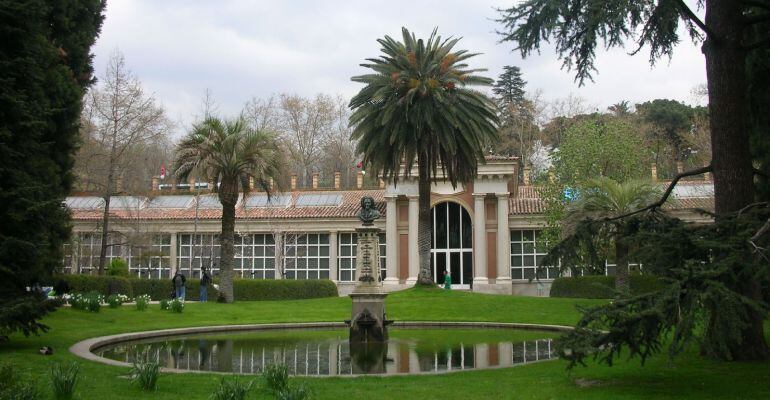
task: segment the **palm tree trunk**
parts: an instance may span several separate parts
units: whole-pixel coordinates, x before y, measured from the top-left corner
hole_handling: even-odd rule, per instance
[[[622,297],[626,297],[630,294],[629,284],[628,251],[628,247],[619,234],[615,234],[615,241],[616,281],[615,286],[619,296]]]
[[[417,283],[419,285],[435,285],[431,276],[430,257],[432,230],[432,223],[430,201],[430,188],[431,184],[429,174],[431,166],[427,163],[427,157],[424,153],[420,153],[418,157],[418,187],[419,201],[418,206],[419,210],[418,215],[418,232],[417,236],[418,244],[419,266],[420,268]]]
[[[220,296],[223,301],[230,304],[234,301],[233,280],[234,242],[235,208],[238,194],[237,189],[237,183],[223,183],[219,197],[223,207],[222,212],[222,223],[220,237],[220,246],[221,250],[220,261],[220,275],[221,279],[220,286],[221,287]]]

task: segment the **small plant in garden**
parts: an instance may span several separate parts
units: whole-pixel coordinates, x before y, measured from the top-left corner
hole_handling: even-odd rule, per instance
[[[142,390],[149,391],[155,390],[159,376],[159,363],[152,361],[147,361],[143,362],[134,362],[131,372],[131,377],[134,383],[136,383]]]
[[[211,400],[244,400],[251,389],[253,385],[254,381],[244,382],[235,377],[231,380],[228,380],[223,377],[220,382],[220,384],[214,393],[208,398]]]
[[[168,310],[169,308],[170,303],[168,299],[161,299],[160,302],[160,306],[161,310]]]
[[[23,376],[19,375],[12,364],[2,364],[0,367],[0,399],[17,400],[36,400],[41,398],[41,394],[39,389],[34,383]]]
[[[289,383],[288,365],[282,364],[271,364],[265,367],[262,373],[262,375],[265,380],[266,389],[272,393],[277,394],[288,389]]]
[[[79,372],[79,365],[73,361],[69,363],[55,363],[51,366],[50,375],[55,400],[72,400]]]
[[[169,304],[169,308],[172,312],[181,313],[183,312],[184,306],[185,305],[184,301],[177,298],[174,298]]]
[[[307,386],[303,385],[297,386],[291,386],[275,395],[278,400],[306,400],[311,398],[311,392]]]
[[[84,300],[84,299],[83,295],[79,294],[72,294],[67,300],[67,301],[73,309],[77,309],[81,310],[85,309]]]
[[[110,308],[116,308],[120,307],[123,303],[127,302],[130,300],[127,295],[117,294],[113,294],[107,297],[107,303]]]
[[[104,301],[104,296],[96,292],[91,292],[85,295],[85,302],[86,310],[93,312],[99,312],[101,305]]]
[[[147,293],[143,295],[137,296],[135,300],[136,305],[136,309],[139,311],[143,311],[147,309],[150,301],[150,297]]]
[[[265,380],[266,389],[274,395],[278,400],[305,400],[311,398],[311,392],[306,386],[302,385],[297,386],[291,385],[288,371],[288,367],[284,364],[273,364],[268,366],[263,370],[262,375]]]

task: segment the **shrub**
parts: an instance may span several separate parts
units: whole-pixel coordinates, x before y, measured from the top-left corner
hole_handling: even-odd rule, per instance
[[[79,365],[73,361],[69,363],[55,363],[51,366],[50,375],[55,400],[70,400],[73,398],[75,386],[77,381],[79,370]]]
[[[159,369],[160,367],[158,363],[154,361],[147,361],[143,362],[134,362],[131,372],[131,377],[134,383],[136,383],[142,390],[149,391],[155,390],[159,376]]]
[[[136,306],[137,311],[143,311],[147,309],[150,301],[150,296],[146,294],[144,295],[137,296],[135,300]]]
[[[161,310],[168,310],[170,301],[169,300],[164,298],[160,300],[160,306]]]
[[[130,300],[127,295],[116,294],[112,294],[107,297],[107,303],[110,308],[116,308],[120,307],[123,303],[127,302]]]
[[[250,381],[247,383],[241,381],[236,377],[229,381],[223,377],[220,382],[220,384],[214,393],[208,398],[211,400],[244,400],[251,389],[254,382]]]
[[[305,299],[329,297],[338,297],[337,286],[331,280],[269,280],[247,279],[234,279],[234,296],[236,300],[248,301],[261,300],[282,300]]]
[[[41,396],[40,391],[34,383],[25,377],[20,375],[11,364],[0,364],[0,399],[6,400],[38,400]]]
[[[184,309],[184,305],[185,305],[184,301],[177,298],[174,299],[169,302],[169,310],[173,312],[180,313],[182,313]]]
[[[247,301],[270,300],[286,300],[331,297],[338,297],[336,285],[330,280],[278,280],[234,279],[234,292],[236,300]],[[71,275],[61,275],[54,278],[53,282],[64,281],[69,285],[72,293],[85,293],[96,291],[106,297],[112,294],[124,294],[130,297],[147,294],[155,301],[171,298],[172,286],[169,279],[128,278],[105,276]],[[187,279],[186,284],[187,289],[186,300],[195,301],[199,300],[200,279]],[[210,299],[216,299],[220,293],[210,285],[207,293]]]
[[[49,284],[52,282],[60,283],[60,281],[66,283],[70,290],[70,293],[86,293],[94,291],[106,296],[113,294],[124,294],[130,297],[133,296],[131,281],[127,278],[123,277],[105,276],[73,275],[66,274],[54,277]]]
[[[88,311],[95,312],[99,312],[102,306],[102,302],[104,302],[104,296],[103,296],[97,292],[90,292],[83,295],[82,300],[82,309]]]
[[[581,277],[564,277],[555,279],[552,284],[550,293],[550,297],[580,298],[601,299],[607,299],[615,297],[615,276],[583,276]],[[629,279],[631,295],[638,295],[652,292],[660,289],[663,285],[659,277],[650,275],[631,275]]]
[[[287,365],[280,363],[276,364],[271,364],[266,366],[263,371],[262,375],[265,381],[265,385],[267,390],[277,395],[279,393],[288,389],[289,385],[289,377]]]
[[[108,276],[127,277],[129,276],[128,263],[124,259],[120,258],[115,258],[109,263],[107,267],[107,272],[106,270]]]
[[[311,398],[311,391],[304,385],[297,386],[291,386],[275,395],[278,400],[305,400]]]

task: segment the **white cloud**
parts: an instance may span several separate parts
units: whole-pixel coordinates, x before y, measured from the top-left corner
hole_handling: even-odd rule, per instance
[[[545,98],[562,98],[572,92],[581,95],[601,109],[620,100],[636,103],[657,98],[672,98],[690,102],[690,88],[705,81],[704,60],[698,48],[686,41],[679,45],[671,62],[663,60],[651,70],[644,52],[631,58],[622,48],[598,53],[596,81],[579,88],[573,80],[574,74],[563,69],[551,47],[545,46],[540,54],[522,60],[510,43],[498,44],[495,7],[508,6],[513,0],[460,1],[450,0],[370,2],[362,1],[228,1],[206,2],[175,0],[154,1],[150,0],[134,1],[117,0],[108,2],[107,17],[94,50],[97,74],[102,72],[110,52],[118,46],[125,55],[127,64],[142,82],[167,108],[171,117],[180,120],[183,132],[199,111],[204,88],[211,88],[223,114],[235,115],[249,98],[284,92],[310,96],[320,92],[350,96],[360,88],[349,77],[366,72],[359,65],[368,57],[376,57],[379,52],[378,38],[388,35],[400,37],[400,26],[405,26],[425,38],[436,25],[443,36],[463,36],[458,47],[484,53],[472,60],[472,65],[489,69],[488,76],[496,78],[504,65],[520,65],[530,90],[542,89]]]

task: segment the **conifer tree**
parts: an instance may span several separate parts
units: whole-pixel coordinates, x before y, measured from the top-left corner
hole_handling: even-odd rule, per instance
[[[98,0],[54,1],[31,0],[22,2],[10,0],[0,2],[0,84],[0,335],[20,330],[26,335],[47,329],[37,320],[55,307],[34,289],[62,265],[62,246],[70,234],[69,216],[62,204],[73,183],[71,171],[78,135],[78,122],[85,90],[92,82],[92,56],[90,52],[102,24],[104,3]]]

